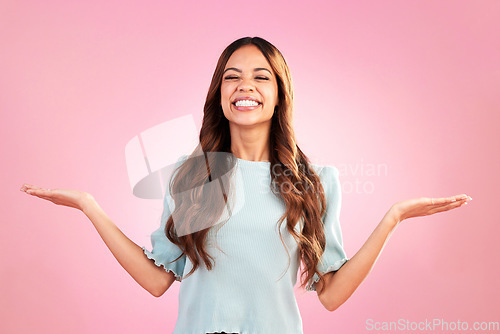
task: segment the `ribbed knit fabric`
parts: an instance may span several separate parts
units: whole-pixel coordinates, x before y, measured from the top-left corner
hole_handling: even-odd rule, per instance
[[[286,218],[280,228],[288,253],[279,236],[277,222],[285,211],[285,204],[273,194],[270,187],[270,162],[260,162],[237,159],[234,181],[241,207],[221,226],[215,234],[211,228],[206,249],[216,260],[212,270],[207,270],[203,264],[190,276],[183,279],[192,268],[192,263],[185,255],[175,262],[168,264],[182,253],[178,247],[170,242],[164,234],[165,224],[171,213],[168,203],[170,194],[165,195],[164,208],[160,228],[151,234],[152,252],[143,247],[144,253],[158,265],[175,274],[177,280],[182,281],[179,294],[179,309],[174,334],[197,334],[217,332],[252,334],[280,333],[287,334],[303,333],[302,322],[294,292],[299,266],[297,242],[286,229]],[[339,219],[341,195],[338,170],[332,166],[311,165],[320,177],[327,200],[327,211],[324,220],[327,245],[317,270],[323,273],[337,270],[348,260],[342,246],[342,237]],[[320,278],[316,275],[308,284],[306,290],[315,291],[314,283]]]

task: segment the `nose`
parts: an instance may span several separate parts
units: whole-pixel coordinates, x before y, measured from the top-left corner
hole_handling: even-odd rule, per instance
[[[241,91],[254,91],[255,87],[254,87],[252,79],[248,78],[242,78],[238,86],[238,90]]]

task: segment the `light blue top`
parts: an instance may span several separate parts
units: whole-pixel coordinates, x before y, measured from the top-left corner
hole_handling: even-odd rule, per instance
[[[216,259],[212,270],[207,270],[202,262],[200,266],[191,276],[183,279],[192,268],[191,262],[185,254],[176,262],[169,264],[183,252],[164,235],[165,224],[171,213],[172,200],[169,193],[165,198],[161,226],[151,234],[152,252],[143,247],[144,253],[158,265],[175,274],[176,280],[182,281],[179,294],[179,309],[174,334],[199,334],[219,332],[249,334],[303,333],[302,322],[294,292],[299,267],[298,248],[295,240],[286,228],[286,218],[281,225],[282,237],[288,249],[289,257],[277,231],[276,224],[285,211],[285,204],[271,192],[270,162],[237,159],[234,181],[240,198],[244,197],[243,204],[222,226],[218,223],[217,245],[223,252],[207,241],[207,252]],[[310,164],[319,176],[325,191],[327,211],[323,218],[326,241],[326,249],[317,268],[322,273],[336,271],[348,260],[342,246],[342,235],[339,220],[341,193],[338,170],[334,167]],[[319,279],[317,273],[312,281],[308,282],[306,290],[315,292],[315,284]],[[209,240],[216,234],[208,232]]]

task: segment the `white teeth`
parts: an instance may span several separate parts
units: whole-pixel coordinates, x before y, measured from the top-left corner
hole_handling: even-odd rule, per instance
[[[235,103],[236,106],[258,106],[259,103],[255,101],[251,100],[240,100]]]

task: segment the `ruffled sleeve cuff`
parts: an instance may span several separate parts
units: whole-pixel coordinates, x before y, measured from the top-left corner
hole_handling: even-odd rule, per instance
[[[322,273],[323,275],[330,272],[336,271],[349,260],[348,258],[344,258],[342,259],[337,261],[332,265],[328,266],[326,270]],[[319,274],[315,273],[312,280],[310,280],[308,284],[306,286],[306,291],[316,291],[316,289],[315,285],[319,280]]]
[[[155,254],[149,251],[144,247],[142,247],[143,251],[149,259],[154,260],[155,265],[159,267],[162,266],[167,272],[171,272],[174,274],[176,281],[182,281],[185,264],[185,256],[183,256],[176,261],[170,262],[166,257],[159,254]]]

